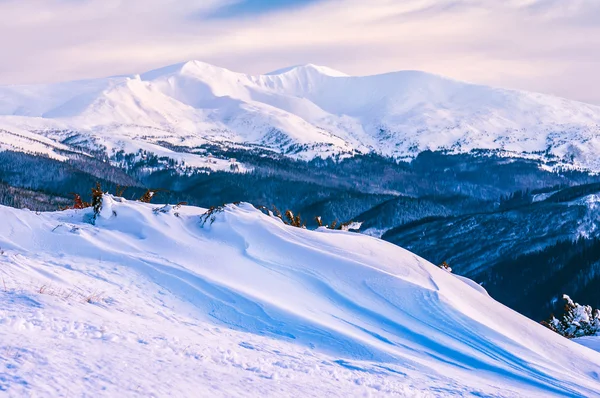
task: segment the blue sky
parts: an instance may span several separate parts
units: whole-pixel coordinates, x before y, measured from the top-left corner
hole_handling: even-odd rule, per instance
[[[220,8],[214,12],[213,17],[226,18],[233,18],[243,16],[249,16],[272,12],[276,11],[301,7],[320,0],[241,0]]]
[[[249,74],[264,73],[291,65],[311,63],[328,66],[349,74],[366,75],[407,69],[427,71],[466,81],[554,94],[600,105],[600,0],[244,0],[0,0],[0,84],[16,84],[61,81],[140,72],[188,60],[195,59]]]

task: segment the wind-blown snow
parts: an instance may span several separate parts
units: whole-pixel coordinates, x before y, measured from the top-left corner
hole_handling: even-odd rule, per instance
[[[266,75],[254,76],[234,72],[197,61],[191,61],[132,76],[45,85],[0,87],[0,129],[14,126],[61,140],[75,132],[92,138],[100,145],[114,148],[126,142],[135,144],[142,141],[192,147],[208,143],[253,144],[301,158],[370,152],[408,159],[425,150],[445,150],[459,153],[479,149],[495,150],[510,156],[536,157],[599,171],[598,155],[600,148],[600,107],[550,96],[465,83],[417,71],[405,71],[373,76],[349,76],[328,68],[309,64],[283,69]]]
[[[287,226],[247,205],[229,206],[203,224],[201,220],[202,209],[142,204],[113,197],[92,226],[91,209],[39,214],[0,206],[0,274],[3,283],[0,293],[0,390],[9,395],[93,396],[441,396],[600,396],[600,354],[563,338],[492,300],[478,284],[455,276],[392,244],[356,233],[324,230],[312,231]]]

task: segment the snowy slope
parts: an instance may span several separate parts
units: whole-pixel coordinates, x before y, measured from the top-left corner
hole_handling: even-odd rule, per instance
[[[287,226],[247,205],[229,206],[202,226],[202,209],[187,207],[176,209],[125,201],[108,197],[96,225],[91,225],[89,209],[40,214],[0,206],[0,274],[3,284],[0,293],[0,359],[4,365],[0,373],[0,390],[12,397],[33,394],[57,396],[394,396],[600,396],[600,354],[561,337],[492,300],[477,284],[446,272],[397,246],[363,235],[327,230],[310,231]]]
[[[586,336],[588,337],[583,337],[575,339],[573,340],[575,341],[579,344],[583,345],[593,350],[600,352],[600,336]]]
[[[409,160],[423,150],[448,150],[454,152],[466,152],[476,149],[498,150],[507,155],[550,159],[579,167],[600,170],[597,154],[600,150],[600,107],[545,95],[494,88],[461,82],[417,71],[404,71],[374,76],[354,77],[321,66],[309,65],[286,68],[266,75],[254,76],[234,72],[197,61],[190,61],[145,73],[140,75],[45,85],[0,87],[0,129],[20,128],[60,141],[76,133],[92,138],[97,145],[106,147],[108,151],[134,147],[141,141],[155,145],[162,142],[185,147],[194,147],[208,143],[251,144],[303,158],[372,151]]]

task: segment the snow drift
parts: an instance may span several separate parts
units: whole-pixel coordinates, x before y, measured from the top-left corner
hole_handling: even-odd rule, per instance
[[[150,205],[108,197],[93,226],[91,209],[42,214],[0,206],[0,271],[4,286],[0,294],[0,357],[6,365],[0,372],[0,389],[15,397],[24,394],[132,396],[299,396],[422,395],[569,396],[600,396],[600,354],[563,338],[492,300],[478,284],[444,271],[413,254],[384,241],[354,233],[321,229],[313,231],[290,227],[246,204],[228,206],[203,223],[201,208]]]
[[[189,61],[138,75],[45,85],[0,87],[0,129],[17,133],[24,130],[59,143],[65,141],[85,145],[93,141],[98,148],[135,152],[142,143],[159,151],[164,143],[191,148],[205,144],[254,145],[300,158],[373,152],[410,160],[424,150],[442,150],[459,153],[475,150],[495,150],[507,155],[540,158],[599,171],[600,167],[597,154],[600,149],[600,107],[546,95],[495,88],[461,82],[418,71],[404,71],[372,76],[349,76],[325,67],[308,65],[286,68],[266,75],[254,76],[234,72],[197,61]],[[0,136],[0,147],[32,151],[27,144],[6,134]]]

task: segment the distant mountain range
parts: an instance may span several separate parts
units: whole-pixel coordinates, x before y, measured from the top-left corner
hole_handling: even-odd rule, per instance
[[[135,153],[141,149],[181,161],[190,166],[227,169],[227,163],[207,162],[207,152],[197,150],[203,146],[256,147],[301,159],[371,153],[407,160],[426,150],[465,153],[473,151],[491,151],[501,156],[540,159],[548,164],[600,171],[600,107],[551,96],[465,83],[418,71],[405,71],[365,77],[349,76],[325,67],[310,65],[291,67],[261,76],[253,76],[234,72],[197,61],[191,61],[136,75],[42,85],[0,86],[0,148],[43,154],[60,159],[72,151],[88,153],[104,152],[109,159],[117,152]]]

